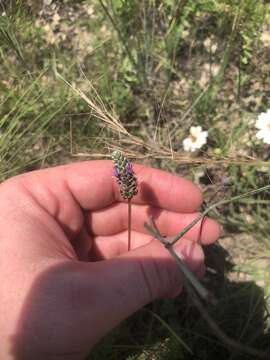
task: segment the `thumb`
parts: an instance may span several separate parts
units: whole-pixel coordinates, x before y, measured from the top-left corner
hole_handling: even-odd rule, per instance
[[[17,324],[18,329],[12,337],[12,352],[16,358],[33,359],[55,359],[61,356],[64,359],[80,359],[87,355],[89,348],[123,320],[140,308],[151,301],[157,298],[176,295],[182,289],[182,282],[181,275],[168,251],[156,239],[146,245],[133,250],[116,258],[94,263],[68,260],[60,261],[53,259],[51,263],[47,260],[45,269],[37,276],[25,298]],[[203,253],[200,245],[182,238],[174,249],[191,270],[197,273],[203,268]],[[19,305],[23,298],[18,297]]]
[[[123,320],[140,308],[150,302],[158,298],[175,296],[182,290],[182,278],[174,260],[164,246],[155,239],[148,244],[128,252],[116,258],[99,262],[87,264],[87,284],[89,299],[89,303],[95,303],[95,313],[89,314],[89,306],[86,310],[85,316],[94,316],[95,330],[96,339],[92,339],[92,344]],[[198,244],[186,239],[182,239],[174,248],[177,253],[192,271],[196,273],[202,272],[204,259],[203,251]]]

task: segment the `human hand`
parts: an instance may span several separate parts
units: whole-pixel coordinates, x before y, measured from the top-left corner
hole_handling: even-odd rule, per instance
[[[153,215],[161,234],[168,236],[175,235],[195,218],[202,201],[201,192],[191,182],[159,170],[136,165],[134,169],[138,180],[139,193],[132,201],[132,224],[131,251],[127,252],[127,204],[122,201],[117,184],[112,177],[112,163],[108,161],[91,161],[37,171],[12,178],[0,185],[0,202],[1,206],[0,225],[0,272],[1,276],[0,297],[0,359],[16,359],[83,359],[93,344],[124,319],[140,308],[154,299],[177,295],[182,289],[182,280],[174,261],[165,248],[144,231],[144,223]],[[191,270],[200,278],[204,272],[204,257],[200,244],[213,243],[219,236],[219,225],[210,219],[205,219],[200,232],[200,223],[193,227],[175,246],[175,250]]]

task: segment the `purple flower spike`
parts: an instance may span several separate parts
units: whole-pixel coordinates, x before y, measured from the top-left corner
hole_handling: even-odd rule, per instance
[[[112,155],[112,159],[114,164],[114,168],[113,173],[120,187],[120,192],[123,198],[126,199],[131,200],[133,196],[137,194],[138,190],[137,185],[137,181],[132,165],[122,152],[118,151],[114,151]]]

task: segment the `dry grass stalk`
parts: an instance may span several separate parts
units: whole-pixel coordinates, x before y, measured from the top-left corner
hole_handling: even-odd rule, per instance
[[[149,135],[140,137],[135,136],[128,131],[117,116],[109,111],[95,89],[89,80],[89,88],[93,94],[93,97],[89,97],[81,90],[69,82],[60,74],[55,70],[56,75],[70,87],[74,93],[78,95],[81,99],[85,101],[91,110],[94,117],[100,121],[100,126],[106,126],[118,137],[115,139],[111,136],[103,139],[105,147],[110,151],[119,150],[124,152],[129,158],[142,160],[147,159],[169,160],[178,164],[197,165],[203,164],[206,165],[227,165],[232,164],[237,165],[270,166],[269,162],[260,160],[252,157],[236,156],[217,157],[213,155],[212,157],[206,157],[186,155],[182,152],[174,151],[172,147],[170,134],[166,128],[167,139],[162,143],[157,141]],[[107,151],[99,153],[87,153],[78,152],[72,155],[78,157],[99,158],[110,157]]]

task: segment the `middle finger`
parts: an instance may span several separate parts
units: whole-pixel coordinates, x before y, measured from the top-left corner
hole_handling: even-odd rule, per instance
[[[143,225],[152,217],[154,218],[159,230],[163,236],[172,236],[183,230],[187,226],[197,217],[199,216],[199,213],[177,213],[151,206],[132,204],[132,220],[131,224],[132,230],[144,233],[148,233],[147,232]],[[93,212],[88,215],[88,221],[90,232],[94,235],[104,235],[104,236],[116,234],[125,230],[128,228],[128,209],[126,203],[116,203],[102,210]],[[210,244],[217,240],[220,234],[220,227],[217,222],[209,218],[205,218],[201,220],[186,233],[185,237],[190,240],[197,241],[203,244]]]

